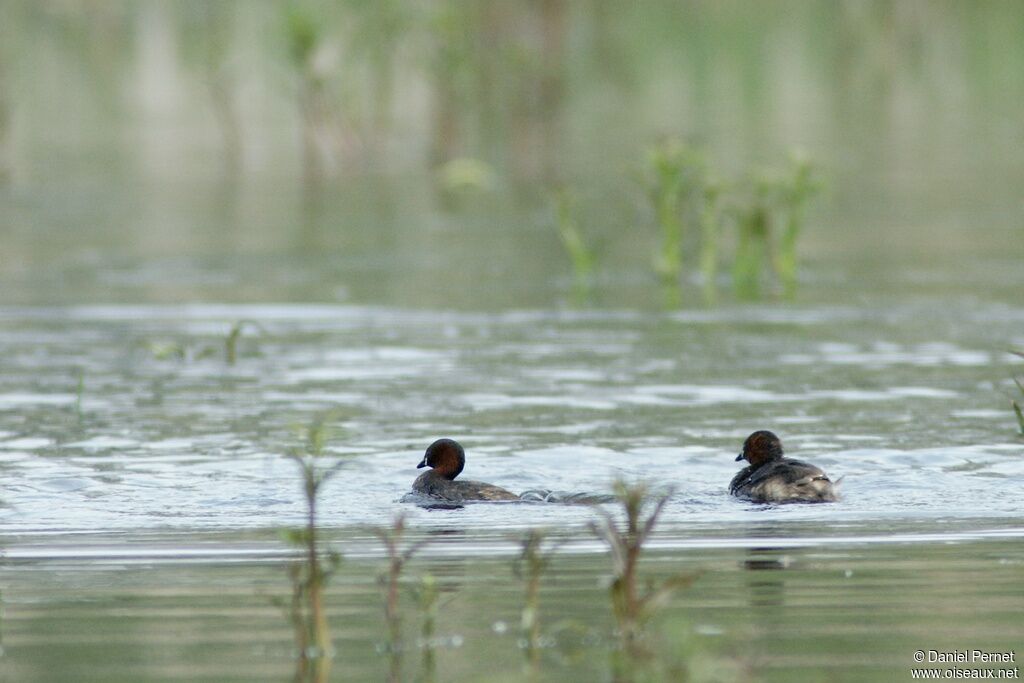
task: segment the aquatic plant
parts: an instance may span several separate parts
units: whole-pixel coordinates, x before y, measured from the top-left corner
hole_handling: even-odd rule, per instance
[[[540,606],[540,588],[542,578],[554,556],[555,551],[560,543],[544,545],[549,533],[545,530],[531,529],[520,543],[521,551],[519,556],[513,564],[513,573],[525,583],[525,594],[523,607],[521,613],[521,628],[527,661],[535,672],[539,666],[541,633],[539,616]]]
[[[1011,399],[1011,404],[1017,418],[1018,424],[1018,430],[1020,435],[1024,436],[1024,410],[1022,410],[1021,404],[1017,400]],[[1021,394],[1021,399],[1024,403],[1024,385],[1019,378],[1014,377],[1013,380]],[[1010,352],[1024,359],[1024,352],[1013,350]]]
[[[716,295],[719,260],[719,245],[721,233],[721,197],[726,188],[723,183],[714,179],[705,179],[700,214],[701,238],[701,246],[699,262],[705,296],[708,301],[713,301]]]
[[[440,190],[449,195],[481,193],[492,191],[497,185],[497,176],[493,168],[485,162],[474,158],[461,157],[450,160],[439,166],[436,171],[436,179]]]
[[[770,181],[763,179],[752,181],[751,185],[734,205],[734,217],[737,233],[732,272],[736,296],[740,298],[755,298],[759,296],[765,261],[769,253],[769,243],[771,231],[772,211],[770,196],[772,187]]]
[[[79,421],[81,421],[83,416],[82,403],[85,388],[84,383],[85,372],[83,369],[79,369],[76,389],[75,410],[76,415]]]
[[[700,186],[705,166],[703,157],[698,151],[676,138],[669,138],[659,145],[648,150],[647,159],[649,193],[661,235],[660,252],[655,256],[654,265],[656,273],[666,280],[673,282],[679,279],[682,269],[682,248],[686,232],[686,207]]]
[[[777,252],[773,260],[778,278],[786,295],[790,296],[795,292],[798,266],[797,242],[802,230],[808,201],[820,190],[820,184],[814,177],[812,164],[802,153],[794,152],[790,157],[788,170],[777,180],[777,196],[778,208],[784,216],[784,227],[779,238]]]
[[[1011,402],[1018,421],[1018,430],[1021,435],[1024,436],[1024,411],[1022,411],[1021,405],[1016,400],[1012,400]],[[1022,396],[1024,396],[1024,387],[1019,380],[1015,379],[1015,382],[1021,392]]]
[[[179,19],[182,23],[179,45],[179,53],[183,62],[190,67],[206,90],[214,121],[220,131],[224,169],[230,177],[242,169],[243,133],[239,108],[237,104],[238,69],[233,64],[232,53],[234,28],[241,12],[234,3],[212,2],[181,10]]]
[[[284,15],[285,32],[289,56],[295,66],[301,68],[306,68],[322,38],[322,30],[316,19],[308,8],[304,7],[302,3],[293,2],[288,5]]]
[[[640,482],[631,484],[619,479],[612,488],[625,516],[625,527],[621,527],[610,512],[600,507],[594,507],[603,519],[590,524],[590,529],[609,546],[613,562],[613,578],[610,588],[610,596],[620,644],[620,657],[615,659],[616,678],[621,679],[626,670],[644,664],[652,655],[645,641],[645,625],[677,589],[690,585],[696,579],[696,574],[683,574],[667,579],[657,586],[649,582],[644,590],[639,587],[638,569],[641,556],[672,491],[653,491],[648,483]]]
[[[340,460],[327,467],[321,465],[328,433],[326,417],[320,416],[307,427],[304,446],[289,452],[286,456],[297,464],[301,473],[306,506],[306,522],[304,527],[286,532],[285,537],[287,542],[302,551],[301,558],[289,563],[288,573],[292,588],[290,601],[284,606],[293,627],[298,656],[294,680],[312,683],[324,683],[329,680],[333,652],[323,600],[323,593],[327,583],[340,564],[340,553],[322,549],[319,541],[317,523],[317,501],[323,485],[333,477],[345,462]]]
[[[388,562],[386,571],[379,576],[379,580],[385,591],[385,616],[388,632],[388,650],[390,657],[389,681],[396,682],[401,680],[402,654],[402,620],[400,608],[400,580],[406,564],[430,539],[421,539],[403,547],[402,540],[406,530],[405,518],[404,514],[398,514],[394,519],[391,525],[386,527],[377,527],[373,531],[383,544],[387,554]]]
[[[458,158],[462,147],[467,84],[472,80],[474,59],[472,44],[474,34],[473,7],[470,3],[442,2],[432,4],[428,24],[432,47],[432,53],[429,66],[432,101],[430,144],[430,161],[432,166],[439,167]]]
[[[419,8],[402,0],[376,0],[369,2],[362,0],[349,0],[346,4],[352,15],[345,20],[352,24],[349,53],[367,63],[369,80],[370,99],[373,105],[371,119],[374,142],[379,144],[391,125],[396,75],[396,59],[400,53],[400,46],[417,18]]]
[[[759,297],[766,262],[770,264],[785,297],[795,294],[798,271],[797,245],[803,230],[806,207],[811,197],[819,191],[820,183],[815,179],[811,162],[802,155],[795,153],[790,156],[789,167],[782,171],[770,170],[750,174],[727,199],[736,229],[736,245],[733,264],[733,277],[736,294],[739,298],[755,298]]]
[[[158,340],[154,339],[144,340],[139,343],[157,361],[174,360],[189,362],[219,356],[223,351],[223,357],[226,364],[232,366],[237,363],[239,343],[246,328],[250,328],[259,334],[265,334],[265,329],[257,322],[252,320],[244,319],[235,322],[224,337],[219,349],[217,345],[191,343],[177,340]]]
[[[258,332],[263,333],[263,327],[256,322],[251,320],[238,320],[230,329],[224,340],[225,361],[229,365],[234,365],[237,360],[237,352],[238,342],[245,327],[252,327]]]
[[[145,340],[141,344],[152,356],[156,360],[167,360],[171,359],[184,360],[188,357],[188,350],[185,344],[177,341],[151,340]]]
[[[579,226],[575,199],[570,190],[564,188],[554,194],[555,226],[562,244],[571,262],[573,268],[575,288],[580,293],[584,293],[589,289],[591,276],[594,268],[594,256],[592,251],[585,241]]]
[[[666,302],[670,305],[680,300],[675,288],[684,266],[683,249],[689,221],[696,221],[700,230],[699,268],[706,301],[713,301],[716,296],[723,219],[728,218],[736,231],[732,271],[735,292],[740,299],[759,297],[766,264],[770,265],[786,296],[795,293],[798,266],[797,245],[803,230],[807,204],[820,188],[812,163],[801,153],[791,153],[788,166],[783,171],[749,172],[738,182],[726,183],[714,177],[702,153],[677,139],[671,138],[648,151],[647,184],[661,236],[660,249],[654,260],[654,269],[672,289],[666,290]],[[774,234],[777,226],[781,226],[781,234]]]
[[[431,683],[436,680],[435,640],[436,624],[440,591],[436,578],[432,574],[427,574],[422,577],[414,592],[421,616],[420,646],[422,650],[422,666],[423,674],[421,679],[425,683]]]
[[[13,125],[13,108],[10,95],[10,90],[6,59],[6,54],[0,51],[0,185],[4,184],[10,180],[13,175],[13,163],[12,156],[13,136],[12,131]]]
[[[315,188],[324,175],[337,169],[343,153],[355,150],[357,140],[350,118],[339,100],[341,85],[331,79],[339,71],[337,42],[334,38],[337,6],[326,3],[314,3],[292,0],[285,9],[283,16],[283,32],[288,54],[288,61],[295,78],[297,107],[300,116],[304,172],[304,180],[308,186]]]
[[[317,130],[322,108],[320,104],[324,83],[317,73],[314,62],[314,58],[324,39],[322,26],[309,8],[298,2],[292,2],[287,7],[284,14],[284,29],[290,62],[298,77],[298,106],[302,123],[302,134],[305,170],[308,178],[318,175],[322,169],[318,157]]]

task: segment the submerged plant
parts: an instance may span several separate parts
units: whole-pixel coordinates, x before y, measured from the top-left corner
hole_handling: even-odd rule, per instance
[[[667,579],[658,586],[649,581],[644,589],[640,589],[638,573],[641,555],[672,492],[655,492],[644,482],[630,484],[620,480],[614,483],[614,493],[625,515],[625,526],[621,528],[611,513],[601,507],[595,507],[603,519],[590,525],[591,530],[609,546],[613,561],[613,578],[610,588],[610,596],[623,658],[617,658],[615,668],[620,680],[624,671],[645,663],[652,655],[645,641],[644,628],[650,619],[667,601],[675,590],[690,585],[697,576],[693,574],[680,575]]]
[[[704,168],[704,159],[695,149],[675,138],[671,138],[648,151],[649,191],[661,237],[660,251],[655,259],[655,270],[663,279],[674,282],[679,279],[682,269],[682,248],[686,230],[685,208],[700,185]]]
[[[385,591],[385,616],[388,632],[388,649],[390,657],[389,681],[396,682],[401,680],[402,652],[402,620],[400,608],[400,580],[406,564],[430,539],[421,539],[405,546],[401,543],[406,530],[405,516],[399,513],[390,526],[375,528],[374,532],[384,545],[388,560],[387,570],[378,577]]]
[[[577,292],[584,293],[589,289],[591,276],[594,268],[594,256],[590,247],[586,244],[579,226],[575,199],[569,189],[562,189],[555,194],[554,198],[556,226],[561,242],[572,264],[574,276],[574,281]]]
[[[343,460],[323,468],[321,461],[328,436],[325,418],[320,417],[308,427],[304,447],[293,450],[286,456],[300,466],[306,505],[306,522],[304,527],[287,532],[286,538],[290,544],[302,550],[302,557],[290,563],[288,571],[292,589],[291,598],[286,607],[294,631],[298,656],[294,680],[298,682],[323,683],[329,680],[333,651],[323,601],[323,592],[328,581],[340,563],[340,554],[322,549],[318,538],[317,517],[317,501],[323,485],[335,475],[342,465]]]
[[[521,627],[527,660],[531,668],[536,671],[539,666],[541,633],[539,616],[541,580],[549,565],[559,544],[549,544],[546,548],[547,531],[532,528],[520,542],[521,551],[513,566],[513,573],[525,583],[524,604],[521,613]]]

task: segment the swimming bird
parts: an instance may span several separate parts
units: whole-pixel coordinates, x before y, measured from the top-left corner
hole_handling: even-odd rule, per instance
[[[732,478],[729,489],[732,495],[758,503],[815,502],[835,502],[838,498],[834,484],[821,469],[813,465],[784,457],[782,444],[778,437],[770,431],[762,430],[753,433],[745,440],[742,452],[737,456],[736,461],[747,460],[750,464]]]
[[[474,501],[497,501],[520,500],[518,496],[507,490],[487,483],[467,480],[455,481],[465,466],[465,451],[457,441],[446,438],[435,440],[427,449],[417,468],[431,467],[431,469],[417,477],[412,486],[414,492],[453,502]]]

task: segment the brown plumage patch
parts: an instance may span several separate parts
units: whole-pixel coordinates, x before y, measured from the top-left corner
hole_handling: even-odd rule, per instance
[[[759,430],[748,436],[744,443],[742,455],[750,464],[756,466],[772,460],[783,458],[783,449],[780,439],[772,432],[765,430]]]
[[[465,467],[465,451],[459,443],[451,439],[441,438],[432,443],[426,450],[418,468],[431,467],[413,482],[413,491],[451,502],[476,501],[501,501],[518,500],[519,496],[500,487],[481,482],[464,480],[454,481]]]
[[[730,484],[730,494],[756,502],[835,502],[838,498],[833,484],[821,469],[813,465],[784,457],[781,441],[771,431],[761,430],[753,433],[745,440],[742,452],[737,460],[747,460],[750,464],[735,475]]]

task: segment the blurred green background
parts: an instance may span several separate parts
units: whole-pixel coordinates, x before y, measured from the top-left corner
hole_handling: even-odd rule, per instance
[[[966,2],[931,0],[612,2],[608,0],[451,1],[341,0],[335,2],[6,0],[0,9],[0,302],[334,300],[398,305],[495,307],[563,302],[570,267],[551,222],[550,193],[558,187],[574,189],[582,233],[595,247],[599,263],[598,303],[640,305],[660,299],[648,291],[650,255],[658,239],[641,178],[645,149],[670,135],[699,146],[722,177],[775,164],[797,149],[816,162],[826,190],[813,204],[802,248],[810,279],[828,283],[831,272],[851,272],[856,287],[924,263],[954,277],[958,268],[1017,269],[1024,215],[1024,5],[1015,0]]]

